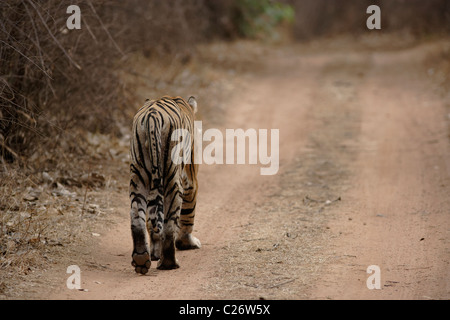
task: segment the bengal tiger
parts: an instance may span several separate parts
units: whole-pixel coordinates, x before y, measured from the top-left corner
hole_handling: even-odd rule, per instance
[[[182,98],[165,96],[157,100],[147,100],[134,117],[133,122],[130,149],[130,180],[129,193],[131,204],[131,230],[133,242],[132,263],[137,273],[146,274],[150,267],[152,261],[158,261],[157,269],[172,269],[180,267],[175,256],[175,247],[181,250],[201,248],[200,241],[192,235],[196,205],[198,184],[197,179],[198,165],[194,160],[194,139],[190,139],[191,143],[190,161],[183,161],[179,164],[174,163],[171,158],[172,150],[178,142],[172,140],[172,135],[175,130],[180,129],[186,130],[194,137],[194,118],[197,108],[197,103],[195,97],[190,97],[187,102]],[[150,240],[149,248],[146,234],[147,232]]]

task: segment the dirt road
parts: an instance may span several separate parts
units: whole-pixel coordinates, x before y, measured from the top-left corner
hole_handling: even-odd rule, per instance
[[[113,227],[99,231],[98,244],[80,249],[82,259],[72,262],[80,266],[83,291],[68,290],[66,286],[66,266],[54,266],[50,299],[391,299],[450,299],[449,235],[450,219],[450,160],[448,98],[436,89],[435,77],[439,70],[430,71],[436,58],[449,49],[449,43],[438,41],[396,50],[371,50],[358,46],[351,50],[341,45],[302,46],[263,51],[264,68],[236,76],[240,88],[225,101],[225,114],[218,129],[233,128],[280,129],[280,170],[275,176],[260,176],[259,165],[201,165],[199,177],[200,189],[194,234],[203,242],[200,250],[176,252],[181,268],[169,271],[156,270],[155,262],[146,277],[135,274],[131,265],[131,242],[127,192],[108,195],[118,214],[112,216]],[[368,290],[366,283],[369,265],[380,266],[381,289]]]

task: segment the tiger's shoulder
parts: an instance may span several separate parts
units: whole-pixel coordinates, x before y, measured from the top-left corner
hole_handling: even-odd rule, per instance
[[[168,95],[164,95],[158,99],[146,99],[144,105],[139,109],[138,114],[141,112],[152,108],[157,109],[165,109],[170,108],[170,106],[177,108],[181,112],[185,112],[189,114],[195,114],[197,111],[197,102],[194,96],[190,96],[187,101],[182,97],[178,96],[174,97]]]

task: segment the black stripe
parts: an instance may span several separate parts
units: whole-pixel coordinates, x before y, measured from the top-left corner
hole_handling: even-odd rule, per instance
[[[192,226],[195,224],[191,223],[184,223],[181,219],[181,224],[184,226]]]
[[[180,215],[188,215],[192,213],[195,209],[195,206],[194,208],[186,209],[181,209],[181,211]]]
[[[155,199],[151,200],[148,201],[147,204],[148,207],[152,207],[158,205],[162,205],[162,198],[159,194]]]
[[[179,196],[181,196],[181,193],[178,189],[173,195],[172,201],[171,202],[168,208],[167,212],[169,212],[169,216],[168,217],[169,219],[171,215],[170,213],[173,213],[174,210],[172,210],[173,204],[174,206],[175,199]],[[180,209],[179,207],[175,210],[177,210],[178,213]]]
[[[181,125],[182,121],[179,106],[175,103],[171,101],[167,100],[165,105],[173,114],[169,114],[170,118],[174,118],[175,115],[178,119],[178,121]],[[163,109],[167,112],[168,112],[164,107]]]
[[[141,183],[145,186],[145,183],[143,178],[139,171],[134,165],[135,164],[131,164],[130,167],[130,171],[137,176],[138,176],[139,179]]]
[[[140,204],[138,205],[142,205],[141,199],[137,198],[133,198],[131,202],[131,208],[134,202],[136,202]]]
[[[151,174],[148,170],[148,169],[145,163],[145,160],[143,152],[141,143],[139,139],[138,138],[138,142],[139,154],[142,160],[142,164],[139,165],[142,167],[146,174],[148,178],[148,182],[149,181],[151,180]]]
[[[133,195],[133,200],[135,199],[139,199],[144,201],[145,204],[146,202],[146,201],[145,197],[141,194],[133,192],[131,192],[130,195],[131,198]]]

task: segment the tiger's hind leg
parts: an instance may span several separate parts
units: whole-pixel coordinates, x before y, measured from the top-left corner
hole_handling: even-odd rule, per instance
[[[147,198],[147,216],[148,218],[147,223],[147,227],[148,233],[150,237],[150,245],[151,261],[158,261],[161,256],[161,233],[163,229],[164,214],[163,213],[163,190],[160,188],[156,188],[149,191],[149,194]]]
[[[158,233],[152,230],[150,232],[149,230],[150,238],[150,245],[151,257],[151,261],[157,261],[160,259],[161,253],[161,237],[159,231]]]
[[[200,240],[192,235],[195,213],[195,204],[192,209],[190,204],[186,206],[183,202],[183,207],[180,214],[180,229],[175,244],[177,249],[182,250],[197,249],[201,248]]]
[[[175,188],[171,196],[165,197],[165,208],[167,208],[164,221],[163,231],[161,235],[161,256],[157,267],[158,269],[167,270],[179,268],[178,262],[175,256],[175,239],[178,229],[177,223],[179,219],[181,210],[182,200],[179,192]]]
[[[165,225],[161,240],[162,247],[160,260],[159,260],[157,268],[161,270],[167,270],[179,268],[179,263],[175,256],[175,246],[174,241],[175,243],[176,225],[174,220],[169,220]]]
[[[146,235],[146,203],[144,195],[142,193],[144,189],[139,187],[139,181],[132,175],[130,186],[130,191],[131,209],[130,213],[131,225],[131,231],[133,240],[132,265],[137,273],[146,274],[149,269],[151,264]]]
[[[200,249],[201,245],[200,241],[195,237],[192,234],[194,223],[197,194],[197,189],[198,187],[196,177],[196,173],[198,169],[198,166],[186,165],[183,177],[183,182],[184,188],[182,208],[180,214],[180,229],[175,243],[178,250]]]
[[[131,217],[131,227],[133,242],[132,262],[132,266],[134,266],[137,273],[146,274],[149,269],[151,264],[147,241],[146,239],[145,214],[145,210],[140,206],[136,200],[132,201],[132,206],[130,215]]]

